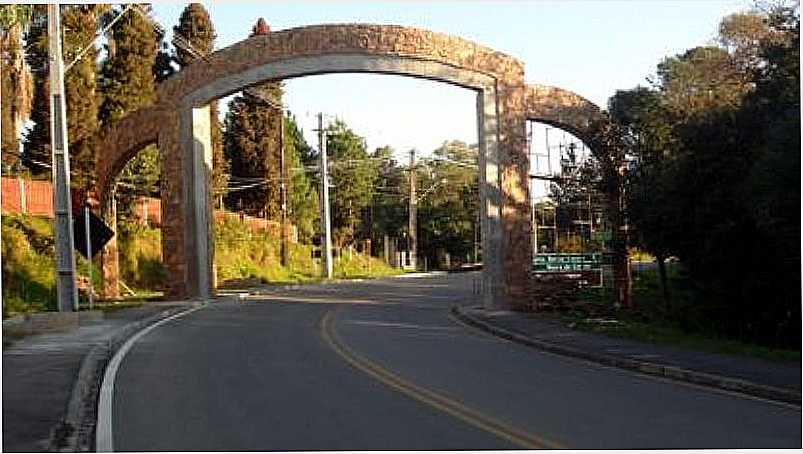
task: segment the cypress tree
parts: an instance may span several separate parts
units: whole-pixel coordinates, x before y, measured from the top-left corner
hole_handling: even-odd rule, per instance
[[[312,150],[304,139],[303,134],[293,117],[285,117],[285,156],[287,161],[289,217],[298,230],[299,238],[303,241],[310,241],[317,227],[317,222],[319,218],[319,205],[317,191],[313,188],[313,183],[304,168],[306,157],[310,156]]]
[[[136,109],[152,104],[155,100],[155,85],[153,69],[158,48],[159,39],[152,20],[129,8],[124,15],[111,29],[107,46],[108,56],[103,65],[101,84],[104,96],[100,111],[100,119],[103,124],[110,124]],[[141,11],[149,11],[148,7],[137,4]],[[119,10],[113,14],[122,14]]]
[[[93,180],[95,160],[94,139],[98,124],[98,96],[96,90],[96,64],[97,52],[94,42],[99,14],[104,10],[100,5],[74,5],[63,7],[61,15],[63,34],[63,56],[65,67],[75,60],[83,49],[89,46],[89,50],[66,72],[64,77],[70,159],[73,183],[80,187],[88,187]],[[47,166],[38,163],[50,164],[50,130],[47,22],[46,5],[36,5],[32,23],[26,38],[28,49],[26,58],[32,72],[34,90],[30,120],[33,124],[25,139],[25,163],[36,174],[49,174]]]
[[[35,5],[33,12],[31,23],[25,36],[25,43],[27,48],[25,59],[31,71],[33,89],[30,119],[32,124],[26,133],[23,143],[23,163],[35,175],[41,175],[50,171],[48,166],[51,160],[50,151],[49,108],[48,83],[47,14],[47,5]]]
[[[178,25],[173,28],[174,34],[183,38],[182,42],[187,42],[190,46],[176,46],[176,62],[183,68],[189,65],[198,58],[195,52],[203,56],[210,54],[214,48],[214,41],[216,37],[215,30],[207,11],[200,3],[190,3],[183,11],[180,17]],[[224,194],[228,182],[228,163],[224,157],[223,146],[222,128],[219,119],[219,110],[217,101],[210,103],[212,156],[213,160],[212,185],[212,194],[216,199]]]
[[[277,221],[280,217],[279,133],[278,129],[281,114],[264,102],[262,98],[281,99],[281,89],[277,83],[261,86],[234,98],[230,103],[225,122],[224,144],[226,158],[230,164],[232,179],[236,187],[253,186],[229,193],[226,198],[227,205],[255,216],[263,216]]]
[[[64,9],[62,15],[62,25],[65,30],[63,50],[65,65],[69,64],[75,60],[84,48],[90,49],[65,73],[65,90],[68,125],[69,149],[71,159],[72,181],[78,187],[88,188],[94,179],[95,155],[94,140],[98,125],[98,100],[96,90],[96,61],[98,52],[94,44],[94,39],[97,26],[97,15],[101,8],[96,5],[75,5]]]
[[[280,219],[280,132],[279,128],[283,127],[283,115],[279,110],[267,103],[266,99],[277,105],[281,105],[283,92],[281,82],[271,81],[250,89],[231,101],[225,123],[224,144],[224,152],[230,166],[232,180],[240,187],[250,184],[264,183],[252,187],[232,192],[226,196],[227,205],[250,214],[276,220]],[[253,29],[253,34],[263,34],[270,33],[269,27],[262,18]]]
[[[149,7],[137,3],[133,8],[138,8],[140,12],[130,9],[122,13],[118,8],[111,15],[124,14],[110,30],[107,47],[107,57],[102,66],[100,85],[103,95],[103,100],[99,110],[99,116],[101,123],[109,125],[131,112],[151,104],[155,101],[155,74],[156,58],[161,37],[155,29],[153,20],[147,17],[150,11]],[[125,184],[120,187],[119,216],[123,219],[122,226],[127,226],[125,220],[131,216],[130,203],[137,191],[141,195],[152,195],[149,189],[158,187],[160,171],[160,158],[158,150],[155,145],[150,145],[138,153],[126,166],[121,173],[120,178]]]
[[[0,5],[0,60],[0,83],[2,83],[2,147],[3,151],[2,158],[4,164],[13,165],[19,162],[19,140],[18,135],[23,121],[30,112],[31,76],[24,63],[24,53],[22,39],[22,32],[29,22],[32,11],[31,5]]]

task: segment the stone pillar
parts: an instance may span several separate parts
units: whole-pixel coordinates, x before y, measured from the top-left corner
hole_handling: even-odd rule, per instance
[[[163,257],[168,279],[165,297],[169,299],[207,299],[214,293],[212,268],[214,248],[213,225],[213,202],[207,185],[211,179],[212,161],[211,128],[209,106],[200,107],[180,106],[169,114],[159,134],[159,145],[162,157],[162,231]]]
[[[505,292],[505,272],[503,260],[504,252],[502,239],[501,210],[502,197],[500,189],[499,174],[500,157],[497,96],[496,86],[488,86],[477,94],[477,113],[479,140],[479,173],[481,236],[483,252],[483,285],[482,304],[485,309],[490,310],[509,307]]]
[[[116,195],[115,184],[111,183],[101,202],[101,214],[105,222],[114,233],[101,252],[101,268],[103,284],[103,297],[108,299],[119,298],[119,255],[117,243],[116,206]]]
[[[184,218],[184,205],[188,202],[183,199],[184,181],[183,163],[184,157],[181,146],[179,129],[180,127],[177,109],[172,109],[165,116],[164,123],[160,129],[158,137],[158,143],[161,159],[161,187],[160,194],[162,198],[161,208],[162,216],[162,255],[167,277],[166,284],[164,291],[165,299],[172,300],[180,300],[188,297],[187,284],[187,265],[184,250],[185,239],[184,235],[185,223],[189,221]]]
[[[182,147],[185,153],[184,180],[184,191],[185,197],[184,220],[185,253],[187,257],[187,289],[189,298],[208,299],[213,292],[212,266],[214,249],[213,236],[213,214],[208,181],[211,181],[212,161],[211,127],[209,106],[185,110],[181,115],[182,131]]]
[[[522,80],[516,80],[500,82],[499,87],[500,136],[501,162],[500,182],[502,201],[502,212],[504,264],[504,281],[507,291],[508,307],[514,309],[528,304],[529,292],[531,284],[532,245],[529,184],[529,163],[526,144],[526,88]]]

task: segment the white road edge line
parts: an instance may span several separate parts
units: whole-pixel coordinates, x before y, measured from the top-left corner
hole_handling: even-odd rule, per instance
[[[113,412],[114,383],[119,366],[127,353],[138,340],[160,325],[181,317],[203,308],[207,304],[203,303],[184,311],[161,320],[145,328],[127,340],[114,356],[110,362],[105,372],[101,386],[98,407],[98,415],[96,431],[96,452],[113,452],[113,433],[112,422]]]

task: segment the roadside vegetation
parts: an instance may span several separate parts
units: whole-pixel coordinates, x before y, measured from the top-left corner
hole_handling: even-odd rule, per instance
[[[780,357],[800,357],[801,313],[800,208],[800,24],[798,3],[782,2],[759,2],[754,9],[724,17],[715,41],[660,60],[647,85],[619,91],[608,101],[607,118],[590,128],[597,158],[588,170],[589,184],[611,201],[605,213],[610,231],[614,289],[583,291],[568,307],[576,327],[646,340],[693,344],[708,348],[749,351],[771,357],[781,350]],[[627,260],[631,247],[656,258],[655,268],[631,279],[627,277]]]
[[[56,280],[54,250],[54,240],[52,220],[43,217],[20,215],[2,215],[2,282],[3,318],[15,314],[56,309]],[[77,255],[76,264],[78,275],[88,276],[88,261]],[[100,277],[96,272],[94,278],[96,289],[100,284]]]
[[[22,215],[2,215],[2,241],[3,317],[30,312],[56,310],[53,226],[51,219]],[[286,268],[280,265],[280,239],[266,233],[251,233],[246,225],[236,220],[227,219],[216,227],[216,266],[218,282],[221,287],[233,287],[312,282],[320,279],[320,263],[312,258],[313,246],[306,244],[290,244],[289,264]],[[161,235],[158,229],[136,225],[126,229],[118,244],[120,255],[120,270],[123,282],[137,293],[136,301],[128,301],[127,305],[138,305],[143,300],[158,297],[165,282],[166,274],[161,258]],[[403,271],[388,266],[380,259],[355,251],[344,251],[334,262],[334,278],[371,278],[399,274]],[[87,276],[87,261],[77,254],[77,269],[79,276]],[[102,286],[97,265],[93,274],[96,293]],[[81,304],[86,304],[86,292],[81,289]],[[100,302],[98,308],[106,307]]]
[[[320,259],[312,259],[313,246],[308,244],[289,244],[288,267],[283,267],[280,263],[280,238],[267,233],[253,233],[243,224],[236,220],[228,219],[217,225],[216,238],[215,260],[218,283],[222,288],[240,285],[250,285],[310,282],[320,280],[321,268]],[[401,273],[401,271],[390,267],[380,259],[355,251],[350,254],[343,250],[339,256],[334,259],[333,273],[335,278],[365,278],[386,276]]]
[[[730,309],[726,306],[715,306],[709,302],[700,300],[707,294],[704,288],[699,288],[681,264],[674,263],[668,267],[668,283],[673,292],[673,306],[669,311],[664,303],[663,292],[658,271],[654,268],[641,271],[633,275],[633,310],[614,310],[615,295],[612,288],[587,288],[580,291],[577,296],[578,303],[570,306],[558,315],[563,323],[574,329],[605,335],[710,352],[751,356],[774,361],[791,362],[801,362],[801,349],[768,346],[723,335],[724,328],[719,325],[728,321],[721,315]]]

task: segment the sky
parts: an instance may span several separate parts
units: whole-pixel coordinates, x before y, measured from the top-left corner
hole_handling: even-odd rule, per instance
[[[216,45],[219,49],[246,38],[257,19],[263,16],[273,31],[300,26],[327,23],[368,23],[407,25],[459,36],[515,57],[524,63],[526,82],[553,85],[573,91],[603,107],[616,90],[643,85],[663,58],[680,53],[691,47],[713,43],[721,17],[750,8],[752,2],[745,0],[662,0],[462,1],[409,1],[405,2],[296,0],[251,2],[202,2],[210,13],[218,35]],[[310,143],[315,144],[313,132],[317,112],[323,112],[328,119],[341,118],[356,132],[366,138],[369,150],[389,144],[401,158],[411,147],[426,155],[448,139],[477,143],[475,95],[469,90],[441,83],[391,75],[353,74],[307,76],[285,81],[285,103],[295,116]],[[153,4],[154,15],[165,28],[171,31],[186,3],[168,2]],[[543,141],[543,129],[537,126],[533,142],[537,148]]]

